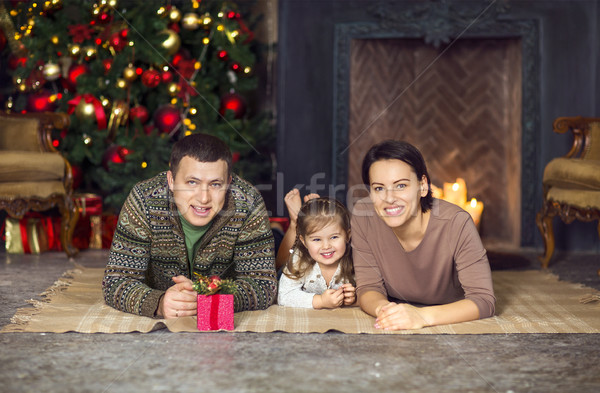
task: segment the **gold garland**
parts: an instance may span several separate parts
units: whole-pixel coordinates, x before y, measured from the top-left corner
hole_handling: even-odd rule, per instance
[[[4,4],[4,2],[0,2],[0,29],[2,29],[5,35],[12,53],[16,55],[23,55],[26,49],[25,48],[21,41],[17,40],[15,37],[16,32],[14,24]]]

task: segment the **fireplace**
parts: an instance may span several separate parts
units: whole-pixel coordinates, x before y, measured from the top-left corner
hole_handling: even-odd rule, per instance
[[[494,11],[465,30],[467,16],[461,12],[462,23],[449,9],[444,13],[433,12],[422,16],[423,28],[419,31],[414,12],[377,8],[370,11],[380,17],[380,23],[336,24],[336,81],[334,100],[336,108],[334,116],[336,160],[334,174],[338,184],[346,184],[351,191],[337,197],[355,200],[360,193],[354,186],[361,183],[360,165],[363,155],[371,145],[385,139],[403,139],[417,146],[425,157],[433,184],[439,186],[460,177],[465,179],[470,196],[485,202],[480,231],[484,243],[515,247],[532,242],[533,232],[520,230],[534,221],[533,186],[530,181],[535,174],[533,137],[538,123],[537,112],[539,88],[534,71],[537,66],[537,26],[533,22],[504,20]],[[431,31],[430,26],[445,26],[443,30]]]

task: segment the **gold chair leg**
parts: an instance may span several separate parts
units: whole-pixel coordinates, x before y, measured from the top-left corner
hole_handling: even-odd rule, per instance
[[[77,255],[79,251],[72,243],[73,233],[79,217],[79,212],[71,198],[66,198],[65,205],[60,207],[62,217],[61,228],[61,243],[66,253],[69,257],[73,257]]]
[[[542,236],[544,243],[544,255],[539,257],[539,259],[541,262],[542,268],[546,269],[553,254],[555,246],[555,242],[553,230],[553,215],[548,215],[545,205],[541,211],[537,213],[536,218],[536,222],[539,230]]]

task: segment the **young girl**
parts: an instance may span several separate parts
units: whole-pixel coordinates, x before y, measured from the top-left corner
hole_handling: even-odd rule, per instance
[[[295,242],[288,256],[288,261],[284,269],[279,284],[278,304],[284,306],[320,309],[326,308],[330,309],[353,304],[356,299],[351,256],[350,237],[350,218],[347,209],[338,201],[326,198],[310,198],[298,211],[296,207],[300,205],[300,197],[297,189],[285,196],[292,223],[286,234],[288,238],[295,235]]]

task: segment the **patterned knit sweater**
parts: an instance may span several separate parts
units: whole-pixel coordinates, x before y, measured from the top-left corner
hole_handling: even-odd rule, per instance
[[[191,278],[184,234],[172,193],[169,189],[165,172],[139,183],[131,191],[121,211],[112,244],[102,286],[106,303],[116,309],[153,318],[163,292],[173,285],[172,277],[182,275]],[[276,300],[277,282],[274,263],[274,242],[263,200],[259,192],[247,182],[234,175],[222,211],[214,218],[210,227],[202,238],[193,262],[193,271],[206,276],[217,275],[221,277],[234,279],[237,289],[234,299],[234,312],[247,310],[266,309]]]

